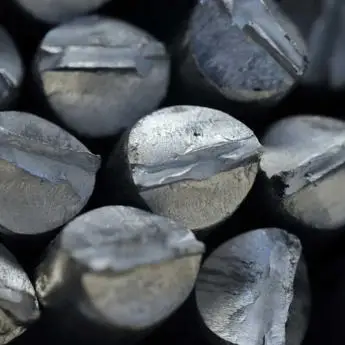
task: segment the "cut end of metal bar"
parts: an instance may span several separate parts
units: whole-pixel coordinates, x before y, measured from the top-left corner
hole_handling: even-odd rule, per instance
[[[117,206],[97,209],[80,216],[66,226],[61,239],[61,246],[68,251],[75,260],[85,265],[94,272],[110,270],[115,274],[121,274],[143,265],[152,265],[167,261],[179,259],[188,256],[202,255],[204,248],[203,244],[197,241],[192,233],[173,221],[136,209],[128,207]],[[107,223],[111,226],[103,226]]]
[[[199,2],[191,17],[186,38],[189,60],[192,56],[194,68],[206,81],[205,89],[209,89],[210,96],[221,96],[233,101],[244,103],[253,103],[261,105],[267,105],[274,104],[289,92],[304,72],[306,67],[307,51],[304,40],[293,23],[271,2],[256,0],[233,1],[223,0],[208,0]],[[185,76],[181,73],[181,79],[193,78],[192,73],[186,67]],[[185,85],[191,85],[190,81],[186,80]]]
[[[305,116],[292,117],[279,121],[268,130],[263,139],[266,149],[259,166],[267,178],[267,183],[272,186],[265,186],[278,196],[282,204],[280,208],[295,218],[317,228],[336,228],[345,223],[344,210],[340,205],[345,192],[341,187],[344,178],[345,152],[345,123],[340,120],[319,116]]]
[[[24,271],[19,265],[16,260],[8,250],[2,245],[0,245],[0,273],[1,277],[0,282],[0,317],[1,321],[0,332],[0,344],[5,344],[16,338],[26,330],[26,328],[39,318],[40,314],[38,302],[35,293],[34,289],[29,279]]]
[[[149,329],[162,321],[180,306],[190,293],[194,285],[204,247],[202,243],[196,240],[193,234],[182,226],[168,219],[130,207],[110,206],[94,210],[78,217],[66,226],[58,237],[46,259],[40,266],[37,273],[36,287],[40,301],[49,308],[62,298],[70,301],[83,317],[95,317],[95,310],[98,318],[120,331],[141,331]],[[79,286],[82,291],[73,292],[72,283],[74,287]],[[73,271],[73,282],[68,279]]]
[[[240,235],[221,245],[206,259],[201,268],[196,285],[196,301],[198,309],[205,325],[219,343],[224,342],[228,344],[253,345],[265,343],[284,344],[290,344],[289,339],[298,340],[298,345],[303,339],[305,330],[308,323],[310,303],[308,280],[307,276],[296,277],[296,274],[306,274],[305,270],[297,270],[301,259],[301,245],[297,237],[280,229],[269,228],[256,230]],[[302,280],[307,284],[295,284],[295,279]],[[297,324],[290,317],[296,318],[301,322]],[[293,304],[294,309],[291,313]]]
[[[57,227],[62,225],[75,216],[84,206],[93,192],[96,173],[100,166],[100,157],[91,154],[86,147],[71,135],[52,123],[28,113],[16,112],[0,112],[0,156],[1,160],[0,169],[0,174],[2,182],[2,190],[7,197],[0,198],[0,225],[16,234],[38,234],[52,230]],[[21,217],[16,216],[18,211]]]
[[[20,0],[15,0],[16,3],[23,9],[38,20],[52,24],[64,22],[88,13],[95,10],[110,1],[108,0],[75,0],[71,2],[70,0],[46,0],[42,1]]]
[[[40,72],[51,71],[68,71],[72,72],[78,70],[124,70],[128,69],[138,73],[141,77],[147,77],[151,71],[156,60],[168,60],[169,58],[166,52],[164,45],[158,42],[152,42],[142,45],[110,47],[98,46],[81,46],[55,47],[43,46],[41,53],[42,58],[40,66]],[[54,52],[47,56],[42,55],[49,52]]]
[[[126,158],[121,167],[111,163],[117,160],[115,151],[108,164],[109,178],[118,171],[124,171],[128,176],[127,181],[136,191],[133,196],[144,201],[153,212],[176,220],[193,230],[201,230],[209,228],[224,220],[234,212],[244,199],[250,190],[256,177],[261,150],[261,146],[258,140],[249,128],[229,115],[214,109],[190,106],[174,106],[156,111],[137,122],[126,135],[125,145],[120,148]]]
[[[298,78],[303,75],[306,65],[306,53],[298,45],[294,40],[293,33],[288,30],[292,27],[284,22],[280,22],[276,16],[279,7],[274,6],[273,2],[265,0],[217,0],[221,3],[230,11],[232,22],[242,30],[255,42],[262,47],[294,78]]]
[[[128,142],[128,161],[132,168],[134,181],[141,190],[153,189],[168,184],[189,180],[205,180],[222,172],[237,168],[243,164],[257,161],[260,154],[261,146],[258,140],[250,129],[240,122],[229,115],[213,109],[189,106],[173,106],[175,107],[161,109],[143,118],[130,131]],[[145,135],[145,133],[159,133],[159,136],[151,135]],[[170,144],[162,141],[163,136],[168,140]]]
[[[43,92],[55,114],[70,128],[85,137],[104,137],[116,135],[135,123],[138,119],[154,110],[164,98],[168,89],[170,73],[170,60],[164,45],[146,32],[132,25],[119,20],[98,16],[82,17],[57,27],[48,32],[41,43],[35,59],[35,70]]]
[[[22,63],[21,58],[17,49],[12,39],[4,29],[0,27],[0,109],[6,107],[14,99],[17,92],[22,82],[24,72]]]

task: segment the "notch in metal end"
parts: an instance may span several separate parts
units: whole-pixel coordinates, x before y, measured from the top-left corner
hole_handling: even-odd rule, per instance
[[[110,47],[100,46],[82,46],[72,45],[65,47],[54,47],[46,46],[42,48],[42,54],[49,54],[42,61],[40,68],[41,71],[53,70],[74,69],[132,69],[137,71],[137,73],[144,77],[149,74],[153,66],[153,60],[168,59],[167,54],[163,45],[159,43],[150,43],[143,46],[139,45]]]
[[[345,50],[343,46],[345,38],[345,26],[343,22],[345,18],[345,2],[342,0],[323,0],[323,9],[320,16],[315,22],[311,34],[309,43],[310,61],[308,68],[304,76],[304,82],[308,84],[321,84],[328,83],[329,86],[336,88],[345,85],[345,70],[343,62],[345,58]]]
[[[303,75],[307,61],[305,54],[298,49],[297,45],[293,40],[288,31],[279,23],[271,12],[265,1],[251,0],[235,0],[231,1],[222,1],[223,6],[232,13],[232,21],[238,26],[255,42],[264,48],[295,80]]]

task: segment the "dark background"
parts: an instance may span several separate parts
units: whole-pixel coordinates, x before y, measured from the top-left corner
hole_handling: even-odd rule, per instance
[[[344,312],[345,306],[345,241],[341,232],[338,238],[316,238],[312,241],[302,238],[309,270],[312,288],[313,308],[310,326],[304,345],[321,345],[341,344],[345,342]],[[186,21],[194,5],[195,0],[115,0],[102,8],[99,13],[121,18],[145,29],[169,46],[179,29]],[[189,345],[193,344],[204,345],[209,344],[202,332],[192,298],[190,298],[180,310],[144,340],[143,344],[171,344]],[[299,86],[293,93],[272,111],[271,121],[293,113],[313,113],[342,116],[344,102],[342,93],[334,94],[322,89],[307,89]],[[30,66],[36,48],[49,26],[39,23],[16,9],[11,0],[1,0],[0,9],[0,21],[8,30],[15,39],[26,66]],[[238,233],[246,230],[268,226],[285,226],[263,212],[260,207],[260,193],[255,186],[253,191],[235,215],[225,224],[210,235],[206,241],[208,253],[223,241]],[[56,343],[74,343],[73,339],[65,336],[52,321],[42,320],[13,343],[17,345],[51,342]],[[312,23],[320,7],[320,0],[282,0],[282,5],[307,38]],[[31,274],[40,257],[45,239],[40,244],[29,239],[21,242],[9,241],[8,246],[17,256],[27,271]],[[28,70],[20,98],[15,109],[29,111],[45,117],[45,110],[41,105],[32,87],[31,75]],[[168,96],[163,105],[178,104],[180,97],[172,85]],[[105,143],[94,147],[105,156],[110,148],[109,143]],[[95,195],[87,208],[93,208],[102,204],[102,200]],[[103,344],[101,337],[98,345]],[[295,231],[295,229],[289,228],[286,230]]]

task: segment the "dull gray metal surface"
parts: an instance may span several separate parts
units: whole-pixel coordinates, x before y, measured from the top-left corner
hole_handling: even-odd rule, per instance
[[[6,234],[38,235],[52,230],[64,224],[78,214],[85,205],[93,192],[95,181],[95,176],[100,166],[100,157],[92,154],[85,146],[71,135],[56,125],[34,115],[28,113],[9,111],[0,113],[0,195],[0,224]]]
[[[110,0],[40,0],[14,0],[19,6],[35,18],[41,21],[46,22],[50,24],[55,24],[68,21],[92,11],[94,11],[103,5],[110,1]]]
[[[265,104],[276,102],[288,93],[304,73],[307,65],[307,49],[303,38],[294,24],[279,8],[274,1],[249,0],[241,1],[213,0],[200,0],[189,21],[188,29],[180,45],[178,56],[180,73],[179,77],[187,88],[191,90],[195,87],[198,92],[204,91],[227,100],[246,103],[257,102]],[[202,89],[199,84],[205,84]]]
[[[115,135],[135,123],[138,119],[154,110],[165,97],[169,85],[170,69],[169,56],[163,44],[141,29],[120,20],[96,16],[89,16],[80,18],[57,27],[48,32],[41,43],[36,56],[35,65],[35,73],[44,94],[50,106],[58,118],[67,126],[82,136],[95,138]]]
[[[108,164],[107,182],[115,196],[118,188],[127,189],[126,184],[136,190],[136,194],[132,195],[132,199],[141,199],[153,212],[179,221],[192,230],[204,230],[214,226],[225,220],[237,209],[249,192],[254,182],[257,172],[261,146],[251,129],[229,115],[213,109],[189,106],[174,106],[156,111],[140,120],[124,136],[122,142],[110,157]],[[125,185],[117,176],[120,172],[127,176]]]
[[[97,318],[97,324],[110,325],[115,337],[117,332],[121,334],[142,332],[156,326],[180,306],[190,293],[194,285],[204,247],[202,243],[196,240],[193,234],[182,226],[168,219],[135,208],[120,206],[108,206],[91,211],[78,217],[66,226],[48,250],[46,257],[38,268],[36,278],[36,291],[41,302],[49,311],[67,302],[77,311],[77,317],[93,320]]]
[[[302,342],[309,321],[310,303],[310,295],[307,271],[301,255],[301,245],[297,237],[282,230],[272,228],[255,230],[242,234],[226,242],[216,249],[203,263],[196,285],[196,303],[204,324],[207,328],[213,341],[218,344],[255,345],[270,344],[279,345],[292,344],[297,345]]]
[[[275,206],[275,210],[302,225],[319,229],[336,229],[345,224],[345,209],[342,201],[345,194],[344,184],[345,142],[345,124],[342,120],[329,118],[324,116],[302,115],[283,119],[271,126],[267,131],[262,140],[265,149],[260,164],[260,168],[263,173],[262,186],[266,189],[268,203]]]

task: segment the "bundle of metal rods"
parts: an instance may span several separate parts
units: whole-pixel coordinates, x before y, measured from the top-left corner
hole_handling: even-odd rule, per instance
[[[10,343],[22,345],[48,341],[58,344],[158,344],[297,345],[340,344],[344,342],[345,210],[345,0],[174,0],[2,0],[0,4],[0,345]]]

